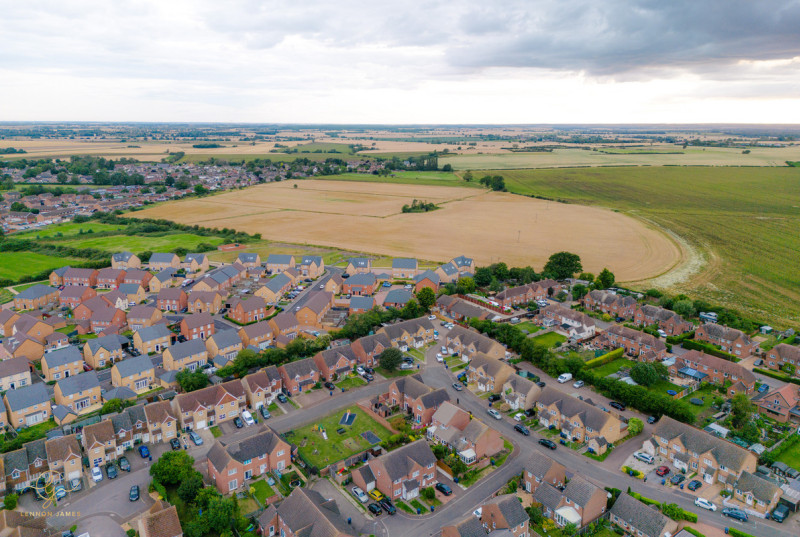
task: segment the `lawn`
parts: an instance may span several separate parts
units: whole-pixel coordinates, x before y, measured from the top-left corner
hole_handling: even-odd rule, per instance
[[[532,338],[534,342],[545,346],[549,348],[553,348],[557,347],[566,341],[568,339],[566,337],[560,334],[553,332],[549,332]]]
[[[591,370],[595,375],[603,377],[616,373],[621,369],[626,367],[631,369],[637,362],[621,358],[600,366]]]
[[[83,263],[85,261],[73,258],[50,256],[32,252],[0,252],[0,278],[5,278],[16,280],[22,276],[31,275],[61,267],[66,265]]]
[[[800,471],[800,450],[795,446],[790,449],[785,449],[776,459],[777,462],[782,462],[795,469]]]
[[[702,415],[707,414],[712,404],[715,397],[719,394],[714,387],[708,384],[705,384],[698,390],[682,398],[681,400],[685,401],[696,417],[696,421],[698,421]],[[697,398],[705,400],[702,406],[695,405],[690,403],[690,399]]]
[[[192,251],[202,242],[216,246],[225,242],[221,237],[203,236],[187,233],[176,233],[159,236],[150,235],[140,236],[117,235],[93,238],[89,236],[57,242],[60,244],[80,248],[93,248],[110,251],[126,250],[136,252],[147,250],[161,252],[171,251],[181,247]]]
[[[2,288],[4,289],[0,289],[0,304],[4,304],[12,301],[14,296],[8,289]]]
[[[49,286],[49,280],[42,280],[35,282],[31,282],[11,287],[18,293],[39,284]]]
[[[519,328],[525,331],[530,334],[537,332],[542,328],[530,322],[523,322],[516,325]]]
[[[366,381],[362,378],[358,376],[352,376],[345,379],[340,382],[336,383],[336,387],[343,389],[350,389],[359,387],[365,385]]]
[[[319,421],[294,430],[291,435],[287,435],[288,440],[298,445],[298,450],[305,460],[316,467],[321,468],[367,449],[371,445],[359,435],[370,430],[384,442],[390,435],[390,431],[368,416],[364,411],[357,407],[352,407],[348,409],[357,416],[351,427],[339,425],[339,421],[346,410],[341,410],[331,414]],[[329,440],[324,440],[320,432],[313,430],[319,424],[326,432]],[[336,432],[340,427],[346,430],[344,434],[340,435]]]
[[[664,395],[669,390],[673,390],[679,393],[682,388],[679,386],[672,383],[667,380],[662,380],[647,388],[652,392]]]
[[[261,480],[254,482],[250,485],[254,490],[254,495],[261,505],[265,504],[266,499],[275,495],[274,489],[264,480]]]
[[[214,426],[210,427],[210,433],[211,431],[213,437],[216,438],[222,436],[222,432],[219,428],[218,426]]]
[[[11,235],[12,238],[28,239],[54,237],[60,232],[63,237],[76,236],[81,232],[86,233],[90,231],[97,233],[98,232],[121,230],[126,226],[107,224],[96,222],[72,223],[66,223],[56,224],[37,229],[29,230]]]
[[[415,349],[411,348],[406,352],[418,361],[423,362],[425,361],[425,357],[423,353],[417,349]]]

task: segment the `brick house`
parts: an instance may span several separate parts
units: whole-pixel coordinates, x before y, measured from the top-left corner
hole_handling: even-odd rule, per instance
[[[554,521],[558,527],[563,527],[573,522],[579,529],[603,516],[606,511],[607,494],[605,490],[592,484],[579,475],[574,475],[562,492],[548,483],[541,484],[537,489],[533,497],[534,502],[541,504],[543,514]]]
[[[216,440],[207,455],[207,469],[209,479],[213,482],[220,493],[227,494],[246,486],[247,481],[256,478],[274,470],[283,471],[291,465],[290,446],[273,431],[269,429],[249,438],[232,444],[225,444]]]
[[[60,286],[65,285],[64,280],[64,274],[72,267],[66,266],[55,269],[51,272],[48,279],[51,286],[57,287]]]
[[[237,297],[230,300],[229,305],[228,317],[241,324],[247,324],[259,321],[265,318],[267,314],[267,307],[265,301],[260,297],[254,296],[244,300]]]
[[[63,273],[63,285],[91,286],[92,287],[97,285],[97,280],[98,272],[96,269],[82,268],[74,268],[70,267]]]
[[[638,307],[634,313],[633,322],[640,326],[646,326],[657,325],[659,329],[664,331],[669,336],[676,336],[691,331],[694,327],[692,323],[684,320],[681,316],[674,312],[658,306],[650,305],[645,305]]]
[[[726,489],[731,493],[734,500],[740,503],[745,510],[757,516],[762,517],[771,512],[776,507],[781,497],[783,492],[780,486],[775,483],[750,472],[743,471],[736,481],[732,483],[726,483]]]
[[[97,295],[84,301],[73,309],[73,315],[75,320],[89,320],[94,312],[116,306],[116,304],[111,302],[107,296],[110,293],[103,295]]]
[[[278,367],[283,387],[291,394],[299,393],[311,390],[315,384],[321,380],[320,372],[313,358],[306,358],[284,364]]]
[[[243,377],[242,381],[245,391],[248,408],[257,409],[263,406],[268,406],[280,391],[282,387],[282,383],[280,375],[275,366],[269,366],[264,369]]]
[[[523,468],[520,486],[527,492],[534,493],[541,484],[546,483],[556,488],[562,488],[566,482],[566,468],[561,464],[549,457],[539,452],[534,452],[526,462]]]
[[[409,301],[411,301],[414,297],[410,290],[402,289],[391,289],[386,295],[382,304],[384,308],[388,308],[403,309]]]
[[[395,279],[411,279],[418,273],[418,260],[411,258],[397,258],[392,260],[392,277]]]
[[[138,521],[138,535],[141,537],[183,537],[183,532],[177,510],[174,505],[170,505],[163,501],[157,501]]]
[[[134,347],[142,354],[158,353],[161,352],[171,345],[173,334],[164,324],[157,324],[135,332],[133,338]]]
[[[666,345],[662,340],[650,334],[620,325],[613,325],[603,332],[597,339],[598,344],[610,349],[623,348],[628,355],[635,357],[642,361],[650,362],[663,360],[667,355]]]
[[[143,288],[143,290],[149,288],[149,283],[153,277],[152,273],[144,270],[136,269],[130,269],[125,272],[123,280],[123,284],[132,285],[137,285]]]
[[[129,329],[133,331],[141,330],[143,328],[151,326],[162,320],[163,315],[161,310],[150,306],[142,305],[136,305],[131,308],[127,315],[127,321]]]
[[[677,377],[691,378],[700,382],[707,382],[721,386],[730,382],[727,391],[730,396],[740,393],[753,394],[755,389],[756,377],[750,370],[736,363],[695,350],[691,350],[675,358],[675,362],[669,366],[670,374]]]
[[[504,362],[481,353],[476,353],[472,358],[468,365],[466,371],[469,384],[476,384],[478,391],[500,393],[504,385],[509,378],[515,375],[515,371],[513,367]]]
[[[55,332],[45,337],[45,347],[44,349],[45,353],[60,349],[69,346],[69,335],[59,332]]]
[[[433,415],[443,402],[449,401],[449,396],[444,388],[435,389],[423,383],[420,376],[416,374],[394,380],[389,386],[389,391],[379,397],[380,403],[390,407],[396,406],[405,411],[411,416],[415,428],[426,427],[431,423]]]
[[[49,470],[46,449],[46,439],[41,439],[28,442],[20,449],[4,454],[0,465],[5,472],[5,490],[20,493],[36,482],[40,476]],[[17,534],[27,537],[28,533]]]
[[[146,404],[143,409],[145,416],[149,442],[154,443],[166,442],[173,438],[177,437],[178,425],[178,420],[172,406],[171,401],[158,401],[152,403]]]
[[[138,394],[148,391],[155,382],[155,369],[151,360],[147,355],[140,355],[115,363],[111,371],[111,376],[112,386],[117,387],[126,387]]]
[[[484,537],[486,534],[486,530],[482,525],[479,519],[470,515],[441,528],[441,537]]]
[[[160,271],[168,269],[172,269],[176,270],[179,269],[181,264],[180,259],[175,253],[153,253],[148,262],[148,268],[153,271]]]
[[[117,454],[116,435],[111,420],[106,419],[96,423],[83,427],[82,443],[86,454],[92,467],[98,467],[107,462],[113,461],[117,459]]]
[[[800,421],[800,388],[796,385],[788,383],[778,389],[770,390],[753,398],[752,402],[758,406],[758,411],[780,422],[785,423],[791,421],[795,422]]]
[[[41,361],[41,368],[43,376],[47,382],[57,381],[63,378],[80,374],[84,369],[84,357],[78,348],[71,346],[47,353],[43,357]],[[27,370],[27,364],[25,366]]]
[[[43,383],[37,383],[7,391],[3,396],[3,400],[8,417],[8,424],[14,428],[27,427],[48,421],[52,414],[50,397]]]
[[[481,515],[479,520],[484,529],[491,535],[496,530],[506,530],[505,534],[511,537],[528,537],[529,533],[529,524],[530,518],[515,494],[506,494],[491,499],[484,503],[481,509]]]
[[[462,255],[452,259],[450,262],[456,269],[460,275],[474,274],[475,270],[475,264],[473,259]]]
[[[321,256],[306,256],[302,258],[299,266],[301,274],[304,277],[315,279],[322,275],[325,269],[324,261]]]
[[[183,318],[180,323],[180,334],[184,336],[187,340],[198,339],[203,340],[211,336],[215,333],[215,327],[213,319],[209,313],[195,313],[197,314],[188,315]]]
[[[97,375],[94,371],[86,372],[60,380],[56,383],[54,391],[54,396],[56,404],[69,408],[73,412],[79,415],[87,413],[99,408],[102,403],[101,394],[101,387]]]
[[[526,410],[534,407],[535,403],[542,389],[529,379],[516,374],[511,374],[502,386],[501,393],[504,402],[510,406],[512,410]]]
[[[358,296],[364,296],[374,294],[378,285],[378,281],[375,275],[370,272],[365,272],[361,273],[357,273],[344,281],[342,287],[342,293]]]
[[[795,346],[784,343],[779,343],[767,352],[765,361],[767,366],[771,369],[776,370],[780,370],[787,366],[792,366],[788,370],[793,370],[795,376],[800,376],[800,347]]]
[[[218,357],[223,357],[226,361],[230,361],[236,358],[237,354],[243,349],[243,343],[236,330],[231,329],[218,332],[206,339],[206,348],[212,360]]]
[[[234,380],[211,386],[189,393],[180,394],[174,399],[173,406],[177,412],[182,430],[200,430],[232,420],[237,416],[246,403],[245,393],[241,380]]]
[[[149,280],[147,288],[150,293],[159,293],[161,290],[173,287],[176,275],[172,269],[167,269],[157,273]]]
[[[659,455],[669,460],[677,469],[695,473],[707,484],[735,482],[743,472],[755,473],[757,465],[757,456],[752,452],[711,434],[675,420],[667,416],[662,416],[652,433],[652,437],[644,442],[641,450],[651,455]]]
[[[678,523],[665,516],[661,512],[650,507],[626,493],[621,493],[615,502],[609,513],[609,520],[630,535],[637,535],[643,537],[664,537],[674,535],[677,531]]]
[[[452,353],[458,353],[464,358],[469,358],[475,355],[481,354],[491,358],[498,359],[505,357],[506,349],[502,344],[474,330],[462,327],[457,325],[449,331],[445,340],[448,351]]]
[[[282,536],[291,537],[297,536],[322,537],[355,537],[355,530],[350,531],[351,526],[344,520],[335,501],[331,499],[326,499],[318,492],[307,488],[296,487],[286,499],[275,506],[270,504],[258,517],[258,526],[260,530],[260,534],[266,537]]]
[[[185,256],[181,266],[186,269],[186,273],[203,273],[209,269],[209,262],[208,257],[204,254],[190,253]]]
[[[345,269],[345,273],[351,276],[358,273],[366,273],[371,272],[372,265],[371,264],[371,260],[368,258],[350,258]]]
[[[540,325],[544,327],[553,327],[553,331],[562,334],[571,339],[577,341],[581,341],[593,337],[596,332],[596,324],[594,319],[582,313],[563,306],[559,304],[553,304],[541,309],[535,320]]]
[[[57,437],[51,439],[47,439],[45,443],[45,448],[47,455],[49,470],[57,475],[57,482],[66,481],[81,477],[82,471],[82,453],[76,434]]]
[[[439,286],[441,281],[439,275],[435,272],[431,270],[425,270],[425,271],[414,276],[414,289],[415,293],[419,293],[424,288],[431,288],[435,293],[438,292]]]
[[[109,307],[93,312],[89,320],[89,324],[91,332],[97,334],[111,330],[118,331],[122,329],[126,323],[126,314],[123,310],[113,307]]]
[[[503,450],[503,440],[498,431],[489,427],[480,420],[473,418],[468,412],[445,400],[433,414],[431,422],[426,431],[426,437],[431,442],[444,445],[454,450],[465,464],[469,465],[485,458],[493,456]]]
[[[386,335],[391,342],[392,346],[404,350],[408,348],[419,348],[435,340],[433,323],[425,317],[421,317],[395,323],[381,328],[377,331]]]
[[[322,321],[325,315],[331,308],[333,301],[333,294],[326,291],[311,291],[305,296],[305,300],[302,303],[295,306],[294,314],[297,319],[299,325],[322,328]]]
[[[188,296],[184,290],[180,288],[163,288],[158,292],[156,302],[159,309],[163,311],[169,311],[178,312],[188,307]]]
[[[244,347],[252,346],[257,348],[263,350],[271,346],[273,342],[273,331],[268,321],[260,321],[260,322],[239,328],[238,333]]]
[[[59,300],[59,304],[73,309],[75,308],[85,301],[97,296],[97,292],[92,287],[68,286],[63,289],[60,293]]]
[[[202,340],[197,339],[175,344],[165,348],[162,355],[163,368],[169,371],[180,371],[186,369],[193,371],[208,362],[208,353],[206,345]]]
[[[298,334],[298,324],[296,316],[290,312],[282,312],[277,315],[268,321],[275,337],[275,342],[277,347],[281,348],[285,347],[287,343],[296,338]]]
[[[452,283],[457,281],[460,275],[458,269],[451,263],[446,263],[436,268],[434,271],[440,279],[440,284]]]
[[[270,304],[275,304],[292,288],[292,280],[286,275],[281,273],[269,279],[260,281],[258,287],[254,292],[254,296],[261,298]]]
[[[8,390],[13,390],[22,387],[31,385],[31,372],[32,364],[24,357],[14,358],[6,360],[0,361],[0,392],[4,392]]]
[[[137,269],[141,267],[141,261],[138,256],[130,252],[119,252],[112,254],[111,258],[112,268],[117,269]]]
[[[391,500],[401,499],[409,501],[418,497],[421,489],[434,485],[438,482],[436,468],[436,458],[425,440],[421,439],[370,460],[363,466],[352,472],[353,483],[367,492],[376,489]]]
[[[119,286],[119,292],[125,296],[129,306],[131,306],[142,303],[146,298],[145,287],[137,283],[124,283]]]
[[[84,360],[94,369],[104,368],[107,364],[122,360],[124,356],[122,344],[128,342],[119,336],[114,334],[87,340],[83,348],[83,354]]]
[[[13,300],[14,308],[21,311],[44,308],[50,305],[59,303],[59,289],[39,284],[36,284],[16,294]]]
[[[724,351],[739,357],[745,357],[751,355],[757,350],[758,342],[754,341],[748,336],[739,330],[722,326],[712,323],[705,323],[696,329],[694,339],[717,345]]]
[[[246,268],[256,267],[261,265],[261,259],[259,253],[253,253],[241,252],[238,256],[236,262],[240,264]]]
[[[597,311],[611,315],[614,319],[629,319],[633,318],[638,305],[636,299],[630,296],[618,295],[609,291],[603,290],[592,290],[581,301],[585,308],[592,311]]]
[[[489,316],[489,311],[456,296],[442,295],[436,300],[436,306],[441,314],[457,321],[461,321],[475,318],[483,320]]]
[[[540,424],[546,427],[554,426],[571,439],[578,442],[586,442],[591,439],[602,437],[608,443],[615,443],[626,435],[626,428],[618,417],[585,402],[546,385],[542,390],[536,405]]]
[[[374,365],[377,361],[378,356],[385,350],[392,347],[391,342],[386,334],[379,332],[379,333],[362,337],[352,343],[351,347],[361,365],[370,366]]]
[[[123,283],[125,275],[125,271],[120,269],[112,268],[106,268],[98,270],[97,281],[97,287],[101,289],[116,289]]]
[[[355,368],[358,363],[358,358],[350,345],[343,345],[322,351],[316,354],[313,358],[322,379],[332,381],[336,378],[342,379]]]
[[[294,255],[284,254],[270,254],[267,259],[266,264],[266,268],[268,272],[275,274],[296,266]]]
[[[206,291],[192,290],[187,297],[187,303],[188,311],[193,314],[206,313],[216,313],[221,309],[223,301],[222,296],[218,291]]]

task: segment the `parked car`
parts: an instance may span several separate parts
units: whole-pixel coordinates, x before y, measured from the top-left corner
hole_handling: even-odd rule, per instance
[[[112,463],[108,463],[106,466],[106,473],[109,479],[114,479],[118,477],[118,471],[116,466]]]
[[[639,460],[648,464],[653,464],[654,462],[654,458],[653,456],[646,453],[639,452],[635,452],[637,453],[634,453],[634,457]]]
[[[324,383],[324,387],[329,390],[335,390],[336,388],[336,386],[331,382],[329,381]]]
[[[267,407],[268,406],[262,405],[259,409],[259,411],[263,419],[270,419],[271,415]]]
[[[526,436],[530,436],[530,430],[529,432],[528,428],[521,424],[516,424],[514,427],[515,430],[520,433]]]
[[[383,499],[379,501],[380,506],[390,515],[394,515],[396,513],[396,509],[395,507],[388,498],[383,498]]]
[[[691,491],[695,491],[701,487],[702,486],[702,482],[698,480],[693,480],[688,483],[687,488]]]
[[[546,383],[542,381],[538,381],[536,384],[538,387],[543,388],[546,386]]]
[[[789,510],[787,506],[783,504],[779,504],[773,511],[771,515],[772,519],[779,523],[781,523],[785,520],[789,513]]]
[[[148,447],[144,445],[140,445],[138,448],[139,455],[143,458],[147,458],[151,455],[150,454]]]
[[[675,474],[670,480],[670,482],[674,485],[678,485],[682,483],[685,479],[685,476],[681,474]]]
[[[368,504],[368,509],[373,515],[378,516],[380,515],[382,511],[380,505],[377,503],[372,503]]]
[[[442,355],[444,355],[448,354],[447,347],[443,346],[442,346],[440,350]]]
[[[383,494],[378,490],[374,489],[368,492],[369,496],[378,502],[384,498]]]
[[[244,422],[246,426],[251,426],[255,424],[254,418],[253,417],[250,411],[246,410],[242,410],[241,417]]]
[[[649,416],[647,420],[648,425],[649,424],[652,424],[656,422],[658,418],[657,418],[654,416]]]
[[[748,521],[748,517],[747,513],[739,509],[733,508],[723,508],[721,513],[725,516],[738,520],[745,522]]]
[[[562,373],[556,380],[560,383],[565,383],[571,380],[572,380],[573,376],[571,373]]]
[[[627,407],[623,404],[619,402],[615,401],[611,401],[608,405],[620,411],[625,411]]]
[[[383,281],[382,287],[388,288],[392,286],[392,285],[389,281],[385,281],[384,283]]]
[[[436,358],[438,362],[442,362],[444,361],[443,356],[441,353],[437,353],[436,356]]]
[[[277,396],[278,401],[281,403],[287,403],[288,401],[287,397],[282,393],[279,393]]]
[[[72,492],[78,491],[82,489],[82,482],[81,478],[74,478],[69,481],[69,483],[70,491],[74,491]]]
[[[580,380],[577,380],[573,385],[574,388],[580,388],[584,386],[584,381]]]
[[[518,422],[521,422],[526,417],[524,413],[522,412],[520,412],[514,415],[514,420]]]
[[[369,499],[365,492],[359,487],[358,486],[354,486],[351,490],[354,496],[362,503],[366,503]]]
[[[67,493],[66,488],[62,485],[58,485],[54,488],[54,492],[57,502],[65,497],[66,497]]]
[[[139,486],[137,485],[133,485],[130,489],[129,497],[130,501],[135,501],[139,500],[140,496]]]
[[[360,365],[356,367],[356,370],[357,374],[362,375],[366,372],[364,368]]]
[[[492,403],[501,399],[501,396],[498,394],[491,394],[488,398],[489,403]]]
[[[244,427],[244,423],[242,419],[238,416],[237,416],[235,417],[234,417],[233,421],[236,428],[242,428]]]
[[[710,511],[716,511],[716,506],[707,499],[698,497],[695,501],[694,504],[697,506]]]
[[[92,468],[91,473],[93,481],[97,483],[103,480],[103,476],[102,472],[99,467],[96,466]]]
[[[361,376],[368,382],[370,382],[374,380],[374,376],[372,374],[368,373],[365,373]]]
[[[455,383],[453,383],[452,386],[456,391],[461,391],[463,390],[463,386],[461,383],[457,382]]]
[[[180,450],[181,446],[180,441],[176,438],[172,438],[169,443],[172,450]]]
[[[670,471],[669,467],[665,466],[661,466],[656,470],[656,474],[661,477],[663,477],[669,474],[671,472]]]
[[[501,420],[502,418],[501,414],[496,410],[491,408],[487,411],[490,416],[497,420]]]
[[[404,362],[400,365],[399,369],[402,370],[410,370],[414,369],[414,367],[412,363]]]
[[[194,431],[190,431],[189,436],[193,443],[197,446],[199,446],[203,444],[203,440],[200,436],[199,434]]]
[[[131,470],[131,466],[129,460],[125,457],[123,456],[118,459],[119,468],[123,471],[130,472]]]
[[[447,485],[442,483],[438,483],[435,485],[435,489],[440,492],[446,496],[450,496],[453,492],[451,488]]]
[[[552,450],[556,450],[557,447],[555,443],[548,439],[540,439],[538,442],[539,444],[544,446]]]

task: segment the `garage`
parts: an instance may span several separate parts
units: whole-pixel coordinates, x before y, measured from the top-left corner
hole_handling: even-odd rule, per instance
[[[203,421],[198,421],[196,427],[196,429],[202,429],[206,428],[206,422],[205,420]]]

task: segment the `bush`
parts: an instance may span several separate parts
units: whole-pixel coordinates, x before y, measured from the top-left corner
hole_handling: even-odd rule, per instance
[[[783,373],[771,370],[759,368],[754,368],[753,371],[772,378],[786,382],[800,385],[800,379],[787,375]]]
[[[623,472],[634,477],[638,479],[643,479],[644,475],[641,471],[635,470],[628,466],[623,466],[622,469]],[[633,493],[630,494],[633,495]]]
[[[682,342],[683,348],[690,350],[696,350],[704,352],[713,356],[719,357],[732,362],[738,362],[740,359],[731,354],[723,351],[709,344],[687,339]]]
[[[618,348],[591,360],[587,361],[585,364],[585,368],[592,369],[604,365],[622,357],[624,352],[624,348]]]
[[[421,494],[424,500],[431,501],[436,498],[435,497],[435,489],[432,487],[427,487],[422,489]]]
[[[728,533],[733,536],[736,537],[756,537],[751,534],[744,532],[733,527],[729,527],[728,529]]]
[[[13,510],[17,507],[18,499],[18,495],[13,493],[5,496],[4,501],[4,508],[7,510]]]

